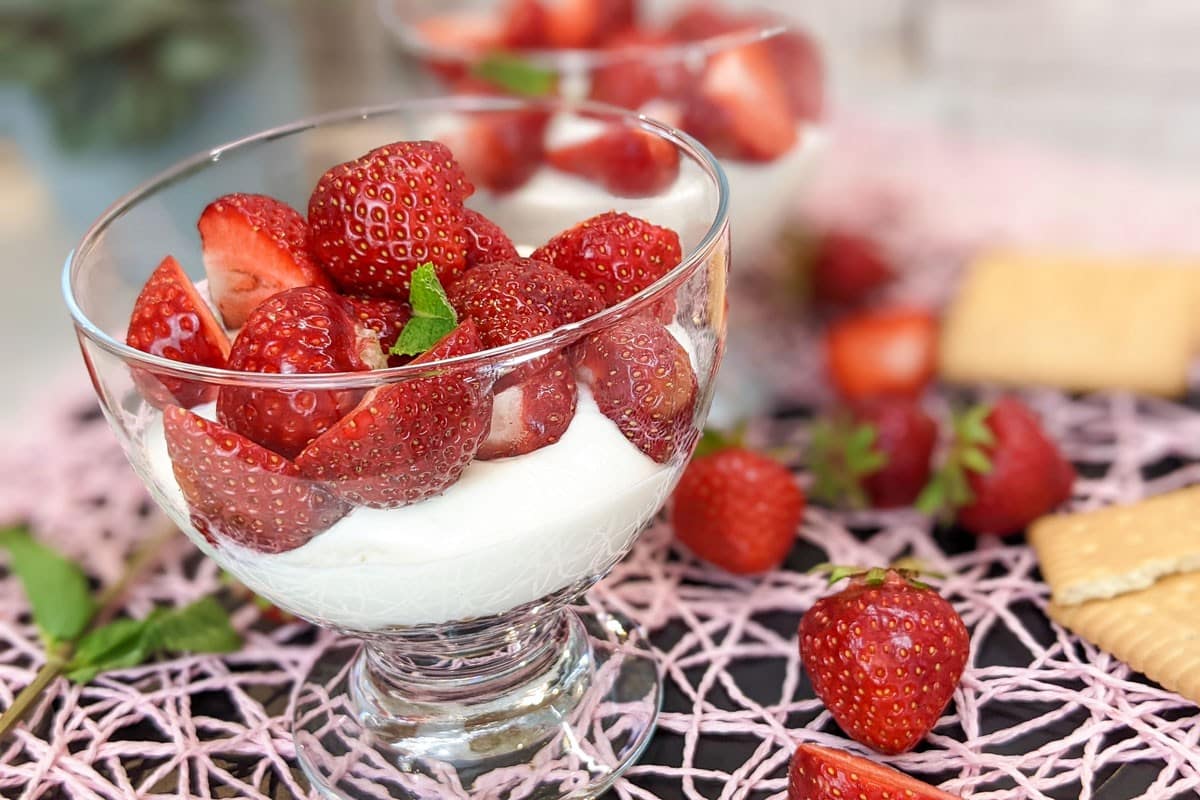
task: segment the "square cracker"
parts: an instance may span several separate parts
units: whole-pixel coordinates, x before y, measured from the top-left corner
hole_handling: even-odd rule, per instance
[[[1179,693],[1193,702],[1200,703],[1200,613],[1200,572],[1163,578],[1150,588],[1106,600],[1099,600],[1068,607],[1050,604],[1049,616],[1069,630],[1112,654],[1168,689]]]
[[[1036,521],[1029,531],[1029,540],[1036,551],[1044,578],[1051,587],[1054,601],[1064,606],[1115,596],[1151,586],[1157,578],[1174,573],[1200,570],[1200,487],[1191,487],[1150,498],[1131,505],[1109,507],[1093,511],[1049,516]]]
[[[1011,384],[1038,384],[1079,391],[1123,389],[1154,395],[1177,396],[1185,392],[1188,366],[1194,345],[1200,338],[1196,313],[1200,296],[1200,263],[1117,260],[1035,254],[995,253],[973,262],[948,310],[942,329],[939,351],[939,374],[948,381]]]

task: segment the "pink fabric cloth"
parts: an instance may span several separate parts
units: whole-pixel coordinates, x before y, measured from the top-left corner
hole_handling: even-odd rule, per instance
[[[986,538],[964,554],[947,556],[924,519],[910,512],[844,514],[810,508],[798,536],[838,563],[884,562],[911,553],[951,576],[940,586],[972,629],[972,662],[946,714],[923,751],[883,760],[918,776],[938,776],[946,790],[977,800],[1095,795],[1101,769],[1131,762],[1150,764],[1158,776],[1144,797],[1159,800],[1200,788],[1197,707],[1174,694],[1135,679],[1121,662],[1039,618],[1048,596],[1028,546]],[[308,638],[302,625],[251,628],[259,612],[248,602],[235,616],[247,646],[231,656],[182,658],[104,674],[84,688],[58,681],[27,722],[0,746],[0,795],[7,797],[125,798],[210,797],[219,792],[257,800],[278,793],[308,794],[294,766],[289,707],[267,712],[262,697],[286,695],[338,638],[324,631]],[[683,738],[682,765],[639,763],[615,788],[625,800],[653,800],[649,785],[673,787],[671,797],[784,797],[786,761],[796,742],[809,741],[859,750],[839,733],[818,701],[804,697],[794,632],[780,633],[768,623],[775,614],[794,621],[825,591],[823,579],[788,570],[753,579],[724,575],[674,551],[669,525],[659,522],[644,534],[632,552],[591,595],[592,601],[630,616],[653,633],[675,625],[683,634],[661,652],[666,678],[688,701],[686,709],[663,712],[659,734]],[[981,244],[999,241],[1078,241],[1127,249],[1200,251],[1200,201],[1122,173],[1093,171],[1039,154],[953,143],[920,131],[894,131],[849,118],[837,124],[831,166],[807,205],[810,216],[844,223],[885,222],[888,244],[911,268],[897,292],[936,300],[964,255]],[[27,521],[47,540],[83,562],[100,582],[112,581],[131,547],[163,525],[104,422],[79,416],[94,406],[81,369],[47,394],[0,450],[0,522]],[[1135,499],[1190,484],[1199,477],[1200,413],[1182,405],[1115,395],[1072,399],[1045,390],[1025,394],[1073,460],[1101,466],[1077,483],[1073,507],[1086,508]],[[220,588],[218,570],[179,535],[156,570],[128,592],[129,613],[142,615],[155,603],[183,603]],[[6,707],[39,667],[39,647],[17,582],[0,579],[0,704]],[[813,358],[777,361],[796,397],[820,400]],[[758,420],[752,434],[775,444],[804,444],[807,426],[801,421]],[[731,771],[715,770],[701,752],[735,744],[749,744],[746,759]],[[1141,468],[1171,456],[1187,464],[1149,480]],[[241,755],[256,760],[246,778],[222,768],[222,759]],[[745,667],[779,675],[777,686],[747,685]],[[206,715],[214,692],[228,697],[229,709],[218,717]],[[1004,663],[980,656],[1005,640]],[[1014,751],[1010,742],[1040,736],[1043,743]],[[131,778],[134,758],[150,766]],[[849,526],[878,530],[873,535],[853,534]]]

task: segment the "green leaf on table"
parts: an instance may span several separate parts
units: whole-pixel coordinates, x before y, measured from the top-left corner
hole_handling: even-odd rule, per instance
[[[139,665],[148,659],[154,650],[153,621],[149,618],[145,620],[127,619],[118,619],[85,635],[80,641],[68,668],[67,677],[77,683],[87,683],[102,671]]]
[[[530,97],[548,96],[555,91],[556,79],[554,71],[540,67],[522,58],[507,54],[494,54],[485,58],[473,67],[472,72],[473,76],[492,84],[510,93]]]
[[[45,637],[52,642],[70,639],[81,633],[95,612],[95,603],[90,594],[86,576],[79,566],[48,547],[36,542],[24,526],[0,530],[0,545],[9,551],[11,570],[21,581],[30,604],[34,621]]]
[[[225,653],[237,650],[241,645],[241,639],[230,623],[227,611],[213,597],[204,597],[182,608],[165,611],[151,617],[155,650],[182,653]]]
[[[425,263],[418,267],[411,276],[410,301],[412,317],[402,330],[391,350],[391,355],[418,355],[428,350],[441,339],[455,329],[458,323],[457,313],[450,303],[442,286],[432,263]]]

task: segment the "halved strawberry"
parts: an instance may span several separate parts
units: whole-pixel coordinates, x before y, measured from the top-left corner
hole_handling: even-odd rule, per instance
[[[635,26],[635,0],[542,0],[546,40],[551,47],[576,49],[594,47],[611,34]]]
[[[412,360],[407,356],[390,355],[390,351],[404,327],[412,316],[412,310],[408,303],[386,298],[350,296],[346,299],[359,323],[377,334],[381,351],[388,358],[388,366],[400,366]]]
[[[605,47],[609,59],[593,73],[589,95],[591,99],[630,109],[638,109],[652,100],[672,99],[681,95],[689,76],[681,58],[666,58],[661,55],[662,49],[678,41],[669,34],[632,28],[606,40]]]
[[[277,553],[300,547],[346,514],[349,508],[320,485],[300,476],[299,469],[289,460],[224,427],[177,406],[168,406],[163,413],[164,433],[174,475],[189,506],[193,525],[217,547],[225,540],[262,552]]]
[[[577,403],[577,384],[569,361],[562,353],[551,356],[545,368],[516,384],[497,392],[494,398],[490,430],[478,453],[478,458],[487,460],[521,455],[559,441],[569,426],[575,412]]]
[[[688,4],[669,26],[669,33],[681,41],[694,42],[737,31],[746,27],[746,22],[739,17],[708,2],[696,2]]]
[[[269,196],[253,194],[230,194],[217,199],[205,208],[198,221],[209,291],[226,325],[231,329],[240,328],[252,310],[269,297],[283,290],[299,286],[319,286],[332,290],[333,284],[323,270],[312,261],[307,249],[308,226],[303,216],[289,206]]]
[[[518,253],[512,241],[497,224],[480,213],[471,209],[466,209],[464,213],[464,228],[466,239],[466,269],[479,265],[518,257]]]
[[[302,287],[279,293],[255,309],[234,342],[227,367],[248,372],[302,375],[362,371],[386,365],[375,332],[359,324],[353,309],[345,299],[319,287]],[[222,387],[217,402],[218,420],[232,430],[290,459],[302,451],[307,444],[337,422],[359,401],[362,392],[355,390],[270,389],[229,385]]]
[[[548,113],[537,110],[505,110],[482,112],[472,115],[464,127],[444,134],[441,139],[459,161],[467,177],[476,184],[496,193],[511,191],[520,187],[530,179],[540,166],[544,157],[544,133],[551,117]],[[457,86],[458,91],[473,91],[478,85],[475,81]]]
[[[126,336],[126,343],[133,348],[158,356],[180,362],[220,368],[225,366],[230,350],[230,342],[225,332],[174,257],[167,255],[149,277],[136,300]],[[159,408],[171,402],[190,407],[212,400],[217,387],[164,375],[159,375],[143,370],[135,370],[134,379],[147,401]]]
[[[532,258],[543,261],[591,285],[610,306],[644,289],[679,264],[682,259],[682,249],[678,235],[673,231],[621,212],[609,211],[591,218],[559,234],[532,253]]]
[[[625,125],[614,125],[596,138],[550,151],[548,155],[549,163],[560,170],[579,175],[600,184],[613,194],[624,197],[645,197],[662,191],[674,183],[679,173],[679,153],[671,143],[640,129]]]
[[[516,49],[525,49],[542,47],[547,44],[546,17],[545,11],[539,0],[508,0],[500,14],[503,42],[506,47]]]
[[[787,800],[960,800],[959,796],[951,795],[896,770],[844,751],[815,745],[805,744],[798,747],[791,761],[789,770]]]
[[[466,59],[476,58],[501,49],[506,45],[504,25],[491,14],[469,10],[428,17],[416,24],[417,35],[433,51],[448,54],[445,58],[434,57],[426,60],[425,65],[446,80],[455,80],[464,76],[468,69]]]
[[[835,389],[843,398],[853,401],[877,395],[919,396],[935,374],[937,322],[932,313],[922,309],[900,308],[884,308],[860,313],[838,321],[827,330],[824,343],[827,369]]]
[[[465,268],[464,201],[474,190],[448,148],[437,141],[399,142],[376,149],[355,160],[336,165],[321,176],[309,200],[310,250],[343,292],[406,299],[412,271],[423,263],[432,262],[444,283]]]
[[[697,437],[693,419],[697,389],[697,380],[686,350],[662,324],[647,316],[636,316],[621,321],[581,341],[573,353],[577,376],[590,389],[601,412],[615,423],[628,440],[656,461],[663,463],[689,452]]]
[[[370,390],[359,404],[335,425],[308,445],[295,461],[304,476],[329,482],[335,492],[353,503],[381,508],[400,507],[439,493],[455,482],[476,454],[488,431],[492,402],[490,385],[472,371],[447,369],[430,376],[393,383]],[[482,346],[474,322],[468,319],[412,363],[426,363],[476,352]]]

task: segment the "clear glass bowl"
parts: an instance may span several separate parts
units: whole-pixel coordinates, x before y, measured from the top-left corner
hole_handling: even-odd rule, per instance
[[[726,180],[711,154],[685,135],[636,115],[554,101],[451,97],[338,113],[271,130],[190,158],[120,199],[89,231],[65,264],[64,289],[88,369],[106,416],[154,499],[204,553],[279,608],[361,640],[319,664],[298,694],[295,733],[300,762],[316,787],[331,797],[588,797],[604,789],[640,752],[652,729],[661,693],[657,666],[637,633],[613,615],[580,613],[573,603],[621,558],[672,490],[704,423],[724,342],[729,248]],[[669,190],[633,201],[598,194],[519,197],[476,191],[467,204],[497,221],[519,245],[536,246],[569,224],[615,207],[675,229],[683,244],[683,263],[644,291],[588,319],[517,344],[437,362],[364,372],[317,375],[256,374],[193,366],[146,354],[124,345],[124,330],[141,285],[163,257],[172,253],[195,280],[202,260],[195,223],[206,202],[229,192],[264,192],[302,209],[321,172],[387,142],[433,137],[440,129],[494,114],[531,109],[560,117],[580,113],[643,131],[679,151],[682,174]],[[187,500],[180,483],[197,479],[166,442],[189,424],[182,410],[162,411],[170,392],[202,399],[236,388],[286,393],[299,402],[315,393],[341,392],[350,398],[437,387],[469,398],[469,408],[501,407],[496,386],[508,374],[561,355],[569,359],[595,339],[639,325],[675,338],[692,363],[696,382],[693,402],[669,412],[652,459],[627,439],[581,386],[578,411],[560,442],[520,457],[469,463],[459,480],[440,494],[396,509],[357,507],[331,483],[292,474],[258,475],[282,495],[314,503],[312,530],[297,530],[290,549],[269,553],[247,547],[243,516]],[[434,422],[463,426],[465,417]]]
[[[662,31],[684,11],[702,6],[743,22],[736,30],[669,42],[631,42],[618,46],[588,49],[542,49],[515,47],[493,41],[497,18],[508,5],[507,0],[378,0],[379,17],[406,53],[426,67],[446,91],[478,91],[479,66],[494,58],[513,58],[553,77],[553,91],[571,100],[598,100],[634,109],[688,132],[717,155],[726,171],[732,192],[731,214],[741,263],[748,269],[765,262],[782,229],[795,212],[800,195],[817,166],[826,144],[822,118],[824,103],[824,72],[819,53],[809,36],[791,20],[751,9],[739,0],[652,0],[636,3],[640,19]],[[725,128],[710,124],[718,112],[685,113],[684,109],[697,107],[689,101],[703,92],[709,68],[735,51],[751,49],[766,52],[778,47],[791,54],[782,75],[791,103],[791,122],[795,127],[795,138],[785,150],[754,153],[731,144]],[[639,88],[647,79],[674,88],[669,96],[650,99]],[[724,73],[731,82],[754,78],[749,72],[729,62]],[[560,141],[575,141],[572,132],[549,130],[546,135],[548,149]],[[591,191],[589,182],[563,174],[561,180],[577,191]],[[745,116],[762,125],[767,118],[762,109],[748,108]],[[431,30],[437,28],[453,30],[453,41]]]

